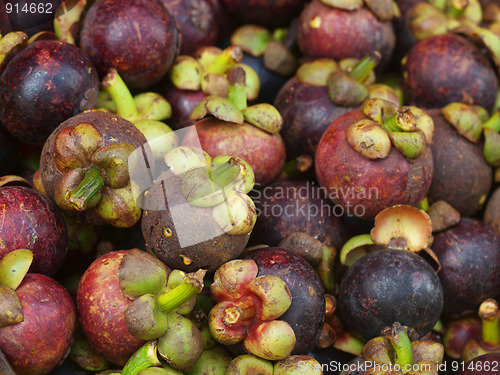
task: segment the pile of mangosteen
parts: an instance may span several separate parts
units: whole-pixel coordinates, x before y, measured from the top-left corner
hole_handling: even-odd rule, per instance
[[[320,375],[500,375],[500,1],[492,0],[0,0],[0,375]]]

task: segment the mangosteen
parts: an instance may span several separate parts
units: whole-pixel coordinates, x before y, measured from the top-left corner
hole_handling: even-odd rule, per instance
[[[109,68],[115,67],[126,83],[133,91],[147,88],[160,80],[172,65],[180,47],[180,37],[174,18],[160,0],[123,1],[109,0],[98,0],[90,8],[83,21],[80,36],[81,48],[87,53],[97,69],[101,77],[107,73]]]
[[[0,259],[16,249],[30,249],[34,255],[34,260],[30,271],[51,276],[58,270],[66,256],[67,236],[66,225],[60,212],[54,203],[44,196],[32,189],[21,186],[2,186],[0,190],[0,203],[2,219],[0,227]]]
[[[393,322],[398,322],[415,330],[418,337],[422,337],[431,330],[439,318],[443,305],[443,291],[437,275],[433,268],[419,255],[400,250],[387,248],[379,250],[364,256],[357,261],[348,269],[341,282],[339,296],[339,311],[343,321],[349,329],[364,339],[368,340],[380,335],[383,330],[392,326]]]
[[[428,108],[441,108],[450,103],[455,102],[478,105],[484,107],[487,111],[491,111],[495,103],[498,87],[497,69],[491,63],[487,55],[482,52],[481,48],[469,40],[465,36],[451,33],[440,35],[432,36],[418,43],[412,48],[403,62],[404,89],[407,100],[411,104]],[[475,29],[467,33],[473,37],[481,32],[481,29]],[[491,38],[499,38],[491,34]],[[493,58],[498,63],[498,58]]]
[[[439,319],[443,305],[443,289],[435,270],[418,252],[427,248],[432,241],[432,226],[428,215],[423,211],[409,205],[396,205],[382,211],[375,218],[375,224],[369,235],[359,235],[349,240],[341,250],[340,259],[343,264],[350,265],[341,280],[338,299],[338,309],[341,318],[347,329],[365,340],[380,336],[384,330],[390,328],[396,322],[413,330],[417,338],[421,338],[431,330]],[[377,246],[367,250],[369,244]]]
[[[296,341],[291,354],[307,354],[317,345],[325,322],[325,300],[323,287],[319,278],[310,264],[301,257],[284,249],[276,248],[264,248],[246,252],[242,259],[251,259],[256,263],[258,271],[257,276],[272,275],[276,276],[285,282],[289,289],[292,298],[290,307],[279,319],[289,323],[295,335]]]
[[[302,181],[280,181],[271,184],[260,190],[255,190],[252,194],[258,215],[255,227],[250,239],[251,244],[264,244],[277,247],[281,240],[295,232],[304,232],[316,238],[326,245],[340,249],[347,238],[346,230],[342,219],[343,213],[329,202],[323,190],[312,182]]]
[[[175,19],[182,39],[180,54],[186,55],[190,55],[200,48],[206,46],[215,44],[218,37],[218,25],[214,7],[210,0],[187,0],[183,1],[169,0],[161,0]]]
[[[14,56],[2,72],[0,79],[0,120],[13,136],[25,142],[38,144],[42,144],[59,124],[69,118],[87,110],[91,110],[97,102],[97,96],[99,85],[98,77],[95,69],[88,57],[82,50],[70,44],[57,41],[39,41],[31,44]]]
[[[434,201],[442,200],[447,202],[462,215],[469,217],[474,215],[483,207],[492,185],[492,169],[483,156],[483,144],[478,137],[475,139],[461,135],[457,129],[452,123],[460,122],[464,128],[473,129],[473,121],[467,121],[469,114],[474,115],[474,107],[454,103],[442,109],[432,109],[427,111],[434,121],[434,133],[433,142],[430,147],[434,161],[434,170],[431,184],[428,191],[428,198]],[[479,125],[479,137],[480,135],[481,120],[475,120]]]
[[[416,206],[426,195],[432,180],[433,162],[431,150],[427,146],[431,143],[433,131],[432,120],[426,112],[416,107],[403,107],[399,109],[394,103],[379,99],[369,99],[363,105],[363,109],[357,109],[346,113],[335,120],[321,137],[315,156],[315,171],[319,184],[326,189],[330,200],[344,209],[348,216],[355,216],[369,220],[382,210],[396,204],[407,204]],[[392,128],[393,120],[400,124]]]
[[[301,13],[299,20],[297,37],[301,51],[309,58],[319,58],[324,57],[338,60],[351,57],[360,58],[377,51],[383,56],[379,68],[383,69],[391,57],[395,42],[395,35],[390,21],[394,15],[393,1],[370,2],[370,6],[379,3],[380,7],[373,7],[365,5],[360,1],[331,2],[319,0],[314,0],[307,4]]]
[[[361,59],[344,59],[338,63],[330,59],[322,58],[307,62],[301,65],[294,76],[283,85],[273,103],[283,117],[283,127],[281,132],[287,151],[287,155],[289,159],[305,156],[313,158],[321,136],[332,122],[345,113],[360,107],[365,99],[377,97],[392,101],[399,106],[400,102],[395,92],[386,85],[375,84],[373,70],[378,63],[380,56],[376,54],[371,56],[366,56]],[[339,72],[343,72],[360,84],[355,87],[338,94],[338,87],[345,85],[346,77]],[[355,91],[360,91],[356,96]]]
[[[436,235],[431,248],[435,253],[441,266],[439,276],[443,289],[444,302],[443,313],[443,318],[450,319],[466,316],[476,311],[480,303],[487,298],[494,298],[498,296],[500,285],[500,254],[498,250],[500,246],[500,237],[493,229],[483,222],[469,218],[462,218],[459,224],[447,230]]]

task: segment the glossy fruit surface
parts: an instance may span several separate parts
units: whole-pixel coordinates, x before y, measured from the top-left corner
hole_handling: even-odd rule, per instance
[[[68,353],[72,339],[76,321],[75,307],[68,292],[57,282],[45,275],[31,273],[26,275],[16,292],[20,299],[24,318],[22,322],[0,328],[0,348],[4,353],[18,375],[46,374],[60,363]]]
[[[25,248],[31,250],[35,256],[30,271],[40,273],[51,276],[59,269],[66,255],[67,237],[66,225],[61,214],[54,203],[41,194],[30,188],[19,186],[5,186],[0,188],[0,259],[12,251]]]
[[[400,250],[390,249],[382,249],[364,256],[353,264],[347,271],[342,280],[339,291],[338,306],[340,315],[347,327],[353,332],[366,340],[379,336],[384,329],[392,326],[393,322],[398,322],[415,330],[420,338],[431,330],[439,318],[443,305],[443,291],[438,276],[432,267],[419,255]]]
[[[443,288],[445,304],[443,310],[443,316],[451,318],[474,314],[481,302],[488,298],[495,298],[499,295],[500,285],[500,254],[498,250],[500,246],[500,237],[492,228],[480,221],[468,218],[462,218],[460,224],[436,235],[432,247],[441,265],[439,276]]]
[[[81,47],[88,55],[102,77],[106,74],[109,68],[114,67],[130,89],[143,89],[155,83],[162,78],[173,63],[177,54],[180,42],[178,30],[174,19],[163,5],[161,0],[120,1],[114,0],[99,0],[91,7],[84,20],[81,31]]]
[[[1,73],[0,80],[0,120],[11,134],[24,142],[42,144],[56,127],[65,120],[86,110],[92,109],[97,102],[97,94],[99,87],[98,77],[95,69],[88,57],[83,51],[72,45],[57,41],[39,41],[31,44],[15,56]]]

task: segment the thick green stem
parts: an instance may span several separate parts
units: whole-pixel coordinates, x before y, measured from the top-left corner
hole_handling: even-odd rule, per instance
[[[71,192],[69,196],[69,200],[77,210],[82,211],[88,208],[89,203],[101,190],[105,183],[103,178],[98,168],[95,167],[87,171],[83,179],[79,185]]]
[[[349,73],[349,76],[359,82],[363,82],[370,73],[376,66],[379,62],[381,57],[380,53],[376,52],[373,55],[364,57],[359,61]]]
[[[403,373],[407,373],[406,368],[410,368],[413,364],[413,350],[410,339],[407,333],[403,327],[399,324],[394,324],[394,325],[390,332],[387,336],[390,341],[393,348],[395,352],[394,364],[399,365]]]
[[[490,118],[490,119],[483,123],[483,128],[487,128],[497,131],[495,132],[500,132],[500,116],[499,111],[496,111]]]
[[[161,364],[157,356],[157,341],[149,341],[136,351],[132,357],[128,360],[121,373],[121,375],[136,375],[146,368],[160,366]]]
[[[245,109],[247,106],[247,96],[245,82],[245,77],[246,75],[244,69],[240,67],[235,67],[228,70],[227,76],[229,84],[228,93],[228,97],[235,105],[240,111]]]
[[[176,287],[170,290],[160,293],[157,297],[157,303],[160,309],[165,313],[167,313],[174,310],[186,302],[193,297],[200,293],[203,287],[203,277],[205,273],[203,271],[203,276],[199,277],[200,275],[192,277],[186,277],[182,283]]]
[[[102,84],[103,89],[110,95],[116,107],[117,113],[119,116],[133,122],[139,119],[139,116],[134,99],[128,88],[116,70],[113,67],[104,78]]]
[[[484,345],[491,347],[497,347],[500,343],[500,331],[498,315],[498,305],[496,301],[492,299],[487,299],[480,305],[479,312],[479,316],[482,321],[482,341]]]

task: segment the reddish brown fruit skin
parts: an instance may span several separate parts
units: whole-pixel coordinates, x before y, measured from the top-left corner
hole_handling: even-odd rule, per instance
[[[379,51],[383,57],[378,67],[383,67],[389,60],[395,45],[395,36],[390,22],[380,22],[368,9],[363,8],[353,11],[347,11],[327,6],[319,0],[314,0],[305,7],[300,16],[297,37],[300,48],[307,57],[313,58],[326,57],[338,60],[350,57],[361,58],[375,51]],[[318,27],[312,25],[320,23]]]
[[[316,176],[320,185],[328,189],[330,200],[335,204],[341,205],[347,211],[350,206],[350,216],[357,216],[367,219],[373,219],[381,210],[396,204],[407,204],[415,206],[424,198],[431,183],[433,168],[432,154],[429,148],[417,159],[409,161],[393,147],[388,157],[384,159],[371,160],[356,152],[346,140],[345,131],[348,126],[366,118],[361,109],[356,109],[343,115],[333,122],[322,136],[318,146],[315,158],[315,164]]]
[[[102,76],[106,74],[109,68],[115,67],[127,85],[132,89],[145,89],[160,80],[174,62],[180,42],[180,38],[174,19],[163,5],[160,0],[99,0],[91,7],[84,20],[80,36],[81,40],[81,47],[88,55]]]
[[[428,195],[433,201],[445,200],[464,216],[472,216],[478,212],[488,196],[492,183],[492,168],[488,165],[483,156],[483,143],[474,144],[458,134],[456,130],[446,121],[438,108],[427,111],[433,120],[435,130],[431,147],[434,163],[434,171]]]
[[[333,206],[327,199],[318,186],[306,181],[279,181],[269,185],[261,191],[256,191],[252,197],[256,206],[258,217],[250,239],[252,244],[266,244],[270,246],[277,246],[282,239],[295,232],[305,232],[318,239],[326,245],[340,249],[347,239],[346,229],[343,220],[333,210]]]
[[[281,89],[275,98],[274,105],[283,117],[283,127],[280,133],[286,146],[287,154],[287,158],[290,159],[303,155],[307,155],[314,157],[316,148],[323,133],[332,122],[343,114],[351,110],[360,107],[341,107],[337,106],[331,101],[326,87],[309,85],[301,83],[296,77],[292,77]]]
[[[240,24],[257,24],[272,28],[283,26],[288,26],[291,20],[299,15],[304,5],[304,0],[222,0],[229,12],[235,15],[240,20]]]
[[[58,283],[45,275],[28,273],[16,291],[20,299],[24,318],[23,322],[0,328],[0,348],[4,353],[18,375],[41,375],[47,373],[56,366],[65,358],[69,351],[76,320],[76,314],[74,305],[68,292]]]
[[[450,229],[436,235],[432,247],[441,265],[441,269],[438,275],[441,281],[443,288],[444,299],[443,318],[450,319],[460,318],[465,316],[477,314],[477,309],[482,301],[488,298],[497,298],[500,292],[500,237],[492,228],[480,221],[468,218],[462,218],[461,223]]]
[[[285,164],[286,154],[284,143],[279,133],[272,135],[261,130],[247,123],[241,124],[230,123],[213,118],[207,118],[196,123],[196,128],[201,146],[211,157],[215,157],[219,155],[228,155],[240,157],[250,164],[255,174],[255,179],[256,187],[262,187],[278,177],[282,170]],[[184,141],[184,145],[190,145],[195,146],[197,143],[195,132],[189,132]]]
[[[430,108],[440,108],[452,102],[460,102],[479,105],[491,111],[495,102],[498,88],[498,81],[495,71],[486,57],[477,47],[463,37],[453,34],[445,34],[428,38],[416,44],[408,53],[406,62],[403,66],[403,71],[405,96],[410,104]]]
[[[40,41],[32,44],[23,50],[12,59],[0,76],[0,120],[11,134],[24,142],[42,144],[56,127],[65,120],[86,110],[93,109],[97,101],[99,82],[96,70],[85,53],[75,46],[57,41]]]
[[[175,19],[177,23],[179,31],[182,36],[182,40],[180,54],[192,54],[202,47],[216,44],[218,33],[218,25],[215,16],[215,11],[210,0],[161,0]]]
[[[488,353],[475,358],[465,364],[459,363],[461,369],[463,365],[463,370],[459,371],[456,375],[500,375],[500,353]]]
[[[118,267],[127,250],[112,252],[102,256],[92,263],[82,277],[77,291],[77,303],[80,325],[91,346],[111,363],[122,366],[126,363],[128,359],[144,342],[131,336],[126,326],[124,312],[132,301],[124,296],[120,288],[118,278]]]
[[[51,276],[59,269],[66,255],[67,237],[66,227],[62,216],[53,202],[37,192],[29,188],[18,186],[5,186],[0,189],[0,259],[12,251],[19,249],[28,249],[33,252],[34,258],[30,271]]]

